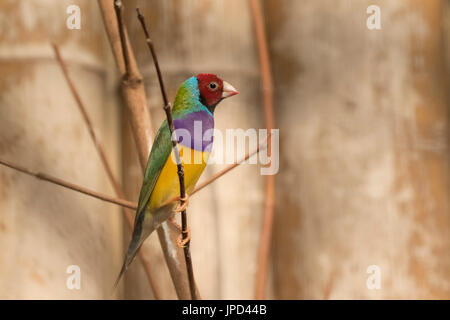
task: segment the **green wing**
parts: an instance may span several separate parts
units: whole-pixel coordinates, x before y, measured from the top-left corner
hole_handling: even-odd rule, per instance
[[[135,224],[139,216],[145,213],[145,209],[148,203],[159,176],[172,150],[172,145],[170,137],[170,133],[166,119],[161,126],[156,136],[151,150],[146,169],[143,182],[140,193],[138,205],[138,209],[136,213]]]

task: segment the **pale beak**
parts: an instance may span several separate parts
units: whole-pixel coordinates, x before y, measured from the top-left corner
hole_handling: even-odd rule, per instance
[[[239,93],[232,85],[225,81],[223,81],[223,89],[222,98],[225,98],[233,96]]]

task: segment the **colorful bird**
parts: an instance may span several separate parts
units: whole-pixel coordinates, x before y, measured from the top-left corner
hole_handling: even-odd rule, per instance
[[[214,128],[214,111],[218,103],[228,97],[239,94],[235,88],[215,75],[211,74],[199,74],[185,81],[178,89],[172,111],[173,120],[175,131],[179,144],[179,151],[184,170],[185,185],[187,195],[192,192],[206,165],[212,147],[213,137],[212,132]],[[178,196],[180,191],[176,163],[173,151],[167,120],[165,120],[158,131],[148,160],[144,178],[140,193],[132,237],[119,275],[114,286],[116,286],[136,255],[144,240],[167,219],[171,216],[175,208],[175,203],[165,204],[168,200]]]

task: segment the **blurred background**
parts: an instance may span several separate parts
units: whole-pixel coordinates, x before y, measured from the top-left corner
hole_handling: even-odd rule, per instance
[[[450,0],[399,0],[395,1],[337,0],[262,0],[274,83],[275,127],[280,129],[280,169],[276,177],[275,217],[265,297],[275,299],[450,299],[450,102],[449,98],[450,37]],[[50,44],[58,43],[72,78],[88,110],[116,175],[121,177],[128,199],[136,201],[143,178],[128,120],[120,96],[118,74],[97,1],[84,0],[0,0],[0,158],[107,194],[115,195]],[[0,299],[108,299],[130,237],[120,207],[44,182],[0,166]],[[158,128],[164,117],[157,79],[134,8],[139,6],[147,19],[171,100],[181,82],[196,73],[211,72],[233,84],[241,94],[220,104],[215,114],[217,128],[265,128],[257,47],[248,0],[125,1],[125,20],[140,71],[143,75],[153,127]],[[264,181],[258,166],[243,164],[191,198],[188,214],[192,235],[191,247],[196,280],[202,299],[254,299],[257,258],[265,200]],[[156,234],[152,234],[143,246],[162,299],[177,298]],[[127,299],[154,299],[140,260],[136,259],[113,298]],[[81,8],[81,29],[67,29],[67,6],[74,4]],[[80,266],[82,288],[70,290],[66,285],[68,265]],[[366,25],[369,5],[380,6],[381,29],[370,30]],[[381,286],[370,290],[368,267],[375,265]],[[209,165],[202,179],[212,176],[226,165]]]

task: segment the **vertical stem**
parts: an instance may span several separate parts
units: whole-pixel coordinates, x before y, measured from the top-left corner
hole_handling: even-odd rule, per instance
[[[273,85],[270,60],[267,44],[264,24],[264,20],[259,0],[250,0],[250,6],[258,48],[264,107],[266,127],[269,135],[274,126],[273,97]],[[258,268],[256,278],[255,299],[264,299],[266,286],[268,258],[270,251],[274,212],[275,180],[275,175],[266,175],[265,194],[264,217],[258,254]],[[267,146],[269,156],[271,153],[271,139],[268,139]]]
[[[173,123],[173,120],[171,112],[171,106],[168,100],[157,56],[146,26],[144,17],[137,8],[137,14],[146,38],[146,42],[152,56],[157,74],[164,103],[164,109],[167,119],[172,141],[173,151],[175,155],[177,166],[177,173],[179,178],[180,190],[180,200],[182,206],[185,202],[186,194],[185,188],[184,169],[180,158],[178,144]],[[197,296],[194,276],[193,272],[192,261],[190,253],[190,244],[188,241],[184,247],[184,252],[191,296],[192,300],[197,300]],[[182,234],[183,240],[187,239],[188,233],[186,209],[181,212],[182,228]]]

